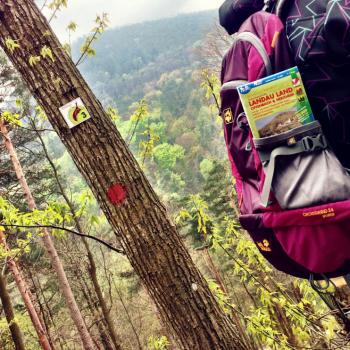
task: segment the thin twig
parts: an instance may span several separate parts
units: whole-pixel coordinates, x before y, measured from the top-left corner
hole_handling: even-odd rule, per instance
[[[20,125],[16,127],[27,130],[33,132],[44,132],[48,131],[51,132],[55,132],[55,130],[53,129],[44,128],[40,129],[35,129],[35,130],[31,128],[28,128]]]
[[[57,5],[51,16],[49,20],[48,19],[48,23],[52,23],[51,22],[55,16],[59,9],[59,5],[58,7]]]
[[[85,48],[81,55],[75,64],[75,66],[78,66],[81,62],[91,45],[97,36],[97,35],[99,31],[99,26],[95,31],[93,35],[88,43]]]
[[[40,11],[43,11],[44,7],[45,8],[48,1],[49,0],[45,0],[41,8],[40,7]]]
[[[0,226],[6,227],[27,228],[33,228],[37,229],[44,228],[60,230],[68,232],[78,236],[88,238],[94,240],[112,250],[118,253],[123,254],[124,254],[124,250],[115,247],[110,244],[109,243],[102,240],[97,237],[85,234],[66,228],[53,225],[26,225],[6,224],[0,223]]]

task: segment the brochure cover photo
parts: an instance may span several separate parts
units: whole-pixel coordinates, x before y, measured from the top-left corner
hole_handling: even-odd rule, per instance
[[[251,129],[253,134],[254,138],[259,138],[266,137],[282,133],[311,122],[315,119],[314,118],[302,81],[299,71],[297,67],[293,67],[284,71],[238,87],[239,95]]]

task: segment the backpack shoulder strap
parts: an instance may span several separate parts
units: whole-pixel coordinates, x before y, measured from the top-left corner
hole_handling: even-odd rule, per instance
[[[290,3],[290,1],[288,0],[264,0],[264,4],[263,11],[265,11],[276,15],[282,19],[282,15],[283,11],[284,10],[286,5]]]
[[[264,0],[264,6],[262,10],[265,11],[269,12],[274,13],[273,9],[277,0]]]
[[[254,34],[250,32],[242,32],[237,34],[236,34],[233,39],[233,45],[236,45],[237,42],[242,41],[249,42],[257,51],[261,57],[264,63],[266,70],[266,74],[271,76],[272,72],[272,65],[268,54],[265,48],[263,43],[259,37]]]
[[[281,18],[282,16],[282,12],[286,5],[287,5],[288,1],[289,0],[277,0],[276,3],[274,13]]]

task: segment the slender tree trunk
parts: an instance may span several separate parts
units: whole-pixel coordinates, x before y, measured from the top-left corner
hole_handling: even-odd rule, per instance
[[[86,281],[79,276],[78,277],[79,272],[77,270],[75,274],[78,281],[90,312],[94,319],[94,324],[96,324],[100,337],[102,345],[105,350],[115,350],[106,330],[104,319],[101,314],[101,311],[98,306],[96,302],[92,297],[91,293],[92,294]]]
[[[42,324],[37,311],[33,303],[33,297],[27,284],[22,274],[13,258],[7,260],[7,265],[13,276],[19,291],[25,304],[27,310],[32,322],[38,336],[39,342],[41,346],[44,350],[52,350],[50,344],[46,335],[46,331]],[[5,237],[4,232],[0,230],[0,243],[4,246],[7,251],[9,251],[6,241]]]
[[[93,323],[96,327],[99,333],[102,345],[106,350],[115,350],[108,333],[106,325],[105,320],[100,309],[97,297],[91,288],[89,281],[87,281],[85,277],[86,271],[81,265],[85,266],[85,261],[82,265],[80,261],[79,266],[72,270],[74,280],[76,280],[77,284],[76,288],[81,290],[82,295],[85,300],[87,305],[87,309],[89,310],[92,317],[94,321]],[[77,264],[75,259],[73,258],[74,254],[68,256],[71,267]],[[90,330],[92,327],[90,325]]]
[[[15,346],[15,350],[25,350],[22,334],[18,325],[15,320],[15,316],[13,308],[11,301],[10,296],[7,290],[7,286],[6,275],[0,274],[0,297],[5,315],[10,331],[13,342]]]
[[[113,283],[115,290],[122,305],[128,321],[134,334],[136,340],[138,345],[138,350],[143,350],[138,332],[136,330],[134,323],[126,306],[122,295],[116,283],[115,279],[113,279],[111,272],[107,269],[105,257],[101,247],[100,248],[101,254],[102,254],[104,273],[105,273],[105,277],[108,281],[110,290]],[[113,302],[111,292],[110,294],[110,299],[111,307],[113,307]]]
[[[88,331],[86,326],[71,289],[63,267],[52,240],[50,233],[45,229],[42,230],[42,239],[46,250],[50,258],[51,263],[57,275],[59,281],[59,285],[66,301],[71,316],[78,330],[79,335],[84,346],[84,349],[89,350],[94,350],[95,348],[93,341]],[[3,137],[5,146],[9,154],[17,177],[25,196],[30,210],[36,210],[36,204],[28,185],[20,163],[10,138],[8,132],[6,125],[4,123],[0,123],[0,130]]]
[[[82,238],[83,243],[87,252],[89,263],[89,272],[95,292],[97,296],[102,312],[104,319],[105,319],[108,331],[114,346],[116,350],[121,350],[120,339],[118,338],[114,328],[113,322],[110,315],[107,305],[102,293],[97,277],[97,271],[95,262],[92,254],[88,244],[86,238]]]
[[[36,275],[35,279],[29,268],[28,272],[32,282],[35,289],[39,291],[42,297],[44,305],[43,306],[43,318],[45,317],[45,313],[44,306],[46,310],[50,321],[55,333],[55,339],[59,344],[61,350],[66,348],[66,340],[59,336],[58,328],[55,322],[52,312],[50,308],[49,303],[46,298],[45,293],[39,279],[37,275]],[[39,296],[38,295],[38,300],[40,300]]]
[[[301,346],[301,345],[298,340],[297,334],[295,334],[288,319],[287,318],[284,311],[279,305],[275,304],[271,308],[270,312],[271,318],[275,318],[276,323],[280,329],[281,333],[285,335],[289,344],[293,347],[297,348]]]
[[[53,350],[55,350],[55,346],[51,335],[49,321],[47,318],[47,317],[44,307],[38,295],[38,291],[37,291],[35,283],[33,278],[31,275],[31,279],[34,289],[35,300],[37,301],[40,312],[41,317],[43,325],[44,325],[46,330],[47,330],[47,334],[50,345],[52,349]],[[49,318],[51,316],[49,315],[48,315]]]
[[[204,259],[205,259],[210,270],[214,276],[216,282],[224,293],[227,295],[228,295],[228,293],[227,289],[220,272],[216,266],[210,254],[208,247],[207,246],[204,250]]]
[[[192,350],[222,350],[245,349],[234,325],[223,312],[210,291],[203,277],[195,266],[174,225],[169,219],[165,208],[160,202],[145,176],[117,130],[63,48],[33,0],[7,0],[0,3],[0,44],[22,76],[38,102],[44,109],[51,123],[62,140],[92,190],[108,220],[121,240],[125,252],[134,268],[144,283],[159,310],[163,321],[172,332],[181,348]],[[58,109],[78,97],[82,99],[92,118],[70,130]],[[52,50],[53,60],[47,57],[34,64],[30,56],[39,56],[43,46]],[[17,41],[20,47],[14,49],[9,47],[8,38]]]
[[[135,338],[137,342],[138,348],[139,350],[143,350],[143,349],[139,335],[136,330],[133,322],[130,315],[128,310],[125,304],[121,293],[119,289],[116,285],[115,281],[112,282],[114,283],[116,292],[121,303],[126,314],[128,321],[131,326],[133,332],[135,336]]]

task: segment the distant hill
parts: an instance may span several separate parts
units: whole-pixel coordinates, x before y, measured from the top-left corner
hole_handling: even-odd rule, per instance
[[[200,40],[212,29],[217,17],[217,11],[206,11],[197,13],[184,15],[111,29],[104,33],[99,41],[94,46],[98,55],[87,60],[79,67],[96,93],[105,104],[116,102],[121,113],[126,113],[128,106],[144,96],[146,87],[159,80],[162,74],[184,68],[193,68],[198,64],[192,50],[200,44]],[[73,56],[78,57],[82,39],[73,46]]]

